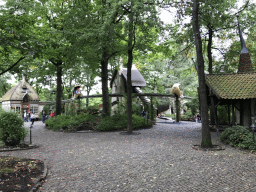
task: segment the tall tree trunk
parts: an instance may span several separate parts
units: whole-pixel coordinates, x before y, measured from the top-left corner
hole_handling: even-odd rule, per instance
[[[129,14],[129,26],[128,43],[128,55],[127,72],[127,132],[128,134],[132,134],[132,89],[131,74],[131,70],[133,59],[133,44],[132,46],[133,40],[133,16],[132,9],[131,12]],[[131,6],[132,8],[132,5]]]
[[[210,25],[209,23],[208,28],[209,37],[207,49],[208,55],[208,60],[209,64],[208,69],[209,74],[212,74],[212,51],[211,53],[212,41],[213,31]],[[212,126],[215,122],[214,121],[214,108],[213,110],[212,106],[210,106],[210,123]]]
[[[209,37],[207,49],[208,55],[208,59],[209,63],[208,70],[209,74],[212,74],[212,54],[211,50],[212,46],[212,41],[213,31],[211,27],[209,25],[208,27]]]
[[[62,66],[61,68],[62,63],[63,62],[59,61],[56,66],[57,68],[57,86],[56,101],[56,115],[60,115],[62,111],[61,107],[62,91]]]
[[[109,101],[108,84],[108,61],[106,49],[103,53],[101,63],[101,72],[102,86],[103,102],[103,110],[102,117],[110,116],[110,108]]]
[[[207,98],[204,69],[204,61],[202,51],[202,44],[199,27],[198,14],[199,4],[198,0],[193,0],[193,29],[195,37],[195,42],[197,55],[198,67],[199,84],[200,104],[201,109],[202,125],[202,136],[201,147],[204,148],[208,148],[212,147],[211,136],[209,127],[208,112]]]

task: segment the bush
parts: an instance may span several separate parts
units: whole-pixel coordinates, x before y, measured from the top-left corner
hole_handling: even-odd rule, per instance
[[[64,114],[51,118],[47,120],[46,119],[47,128],[52,130],[55,131],[76,131],[84,129],[93,129],[94,126],[96,126],[97,119],[94,115],[82,114],[74,116],[68,116]],[[88,127],[85,127],[86,126]]]
[[[127,115],[123,115],[117,114],[115,115],[103,118],[98,125],[97,124],[96,130],[101,131],[109,131],[122,130],[126,129],[127,125]],[[133,130],[134,129],[145,128],[151,126],[151,124],[149,123],[147,123],[146,119],[141,116],[136,115],[132,115]]]
[[[176,119],[176,115],[174,114],[165,114],[165,117],[171,117],[172,119]]]
[[[1,121],[0,128],[0,140],[4,142],[7,146],[10,141],[10,144],[8,145],[15,145],[19,144],[21,140],[24,140],[28,132],[26,130],[23,126],[24,123],[22,119],[16,113],[12,112],[2,111],[0,114],[0,123]]]
[[[252,151],[256,151],[256,144],[253,140],[253,136],[247,128],[248,127],[238,126],[228,127],[224,132],[223,131],[220,137],[221,141],[222,141],[233,146],[237,146],[244,149],[248,149]]]

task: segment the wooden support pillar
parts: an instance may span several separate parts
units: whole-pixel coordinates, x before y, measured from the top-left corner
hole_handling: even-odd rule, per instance
[[[255,99],[251,99],[251,117],[255,117]],[[250,117],[251,121],[250,125],[251,125],[256,122],[252,122],[252,120]]]
[[[232,126],[236,125],[235,124],[235,115],[236,117],[235,112],[235,108],[233,102],[232,103]]]
[[[244,125],[243,118],[244,114],[243,113],[244,108],[243,107],[243,101],[240,100],[240,125],[243,126]]]
[[[231,123],[230,116],[230,104],[228,104],[228,121],[229,127]]]
[[[176,100],[175,99],[176,107],[176,122],[179,122],[180,120],[180,109],[179,98],[176,94],[175,96]]]

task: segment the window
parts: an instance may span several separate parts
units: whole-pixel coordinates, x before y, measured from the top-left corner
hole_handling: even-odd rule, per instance
[[[38,113],[38,107],[36,106],[31,106],[30,109],[30,111],[36,114]]]
[[[11,111],[12,111],[16,113],[20,114],[20,109],[21,111],[20,107],[13,106],[12,108],[11,106]]]

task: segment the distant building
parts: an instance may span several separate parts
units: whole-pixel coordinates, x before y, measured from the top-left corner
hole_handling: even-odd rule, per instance
[[[115,70],[110,83],[110,85],[113,95],[114,93],[119,94],[127,94],[127,68],[122,68],[122,66],[121,65],[120,70]],[[134,93],[142,93],[141,89],[139,88],[147,86],[146,85],[146,81],[145,80],[137,68],[132,68],[131,71],[132,91]],[[112,97],[112,105],[116,104],[117,102],[122,100],[123,97]],[[141,96],[140,98],[143,102],[144,104],[148,105],[150,101],[146,96]]]
[[[216,111],[218,105],[224,105],[228,106],[228,116],[229,124],[231,124],[230,105],[232,108],[232,125],[238,124],[249,127],[252,123],[251,117],[255,117],[256,81],[256,74],[253,68],[249,53],[244,40],[238,23],[239,34],[241,43],[241,48],[240,59],[238,67],[238,73],[228,74],[210,74],[205,76],[208,89],[210,93],[210,96],[208,100],[212,105]]]
[[[25,81],[25,77],[23,77],[22,81],[17,84],[17,85],[13,87],[8,91],[6,93],[2,98],[2,108],[5,110],[11,110],[22,115],[24,114],[24,112],[28,113],[32,111],[33,112],[38,116],[39,112],[43,106],[41,108],[39,105],[40,98],[32,86],[31,86]]]

